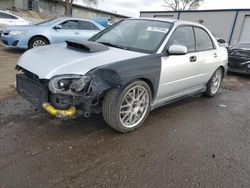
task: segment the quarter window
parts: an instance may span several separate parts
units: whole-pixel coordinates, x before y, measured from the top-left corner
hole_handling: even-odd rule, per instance
[[[167,46],[175,45],[179,45],[186,46],[188,50],[188,52],[192,52],[195,51],[195,40],[194,35],[193,28],[189,26],[180,26],[182,27],[178,27],[174,32],[169,41],[169,45]]]
[[[194,28],[196,40],[196,50],[198,51],[209,50],[214,49],[214,47],[213,43],[211,39],[206,31],[200,28],[196,28],[196,27]]]

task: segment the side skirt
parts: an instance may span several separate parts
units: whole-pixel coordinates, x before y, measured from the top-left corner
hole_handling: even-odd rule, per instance
[[[175,95],[170,97],[168,97],[159,101],[155,101],[152,105],[151,103],[151,111],[162,106],[178,101],[185,98],[193,96],[193,95],[202,93],[206,91],[206,86],[205,86],[198,88],[184,92],[185,93]]]

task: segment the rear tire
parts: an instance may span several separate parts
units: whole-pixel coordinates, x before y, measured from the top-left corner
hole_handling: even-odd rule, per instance
[[[209,97],[213,97],[218,91],[221,85],[221,84],[223,77],[223,71],[221,67],[219,67],[214,73],[213,75],[207,84],[206,88],[206,92],[205,90],[204,94]]]
[[[152,96],[150,88],[147,83],[141,80],[137,80],[126,86],[122,88],[113,88],[107,92],[104,98],[102,111],[103,117],[105,121],[109,126],[118,131],[123,133],[132,131],[140,127],[148,116],[150,109],[151,100]]]
[[[44,46],[49,44],[49,41],[44,37],[37,36],[37,37],[32,38],[29,42],[28,47],[29,49],[37,47]]]

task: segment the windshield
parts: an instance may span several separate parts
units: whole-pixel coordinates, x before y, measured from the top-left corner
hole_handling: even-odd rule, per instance
[[[126,20],[118,23],[104,30],[96,35],[89,40],[94,41],[108,45],[129,50],[138,51],[148,53],[154,53],[159,47],[172,26],[172,24],[168,22],[159,21],[151,20]]]
[[[62,20],[63,19],[58,18],[54,18],[49,20],[36,24],[38,26],[46,27],[51,26]]]

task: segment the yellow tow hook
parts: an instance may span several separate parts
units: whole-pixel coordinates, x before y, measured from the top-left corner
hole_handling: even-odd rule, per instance
[[[51,115],[60,119],[68,119],[72,117],[76,114],[76,108],[73,106],[72,106],[68,109],[67,110],[63,110],[55,109],[51,104],[47,103],[43,103],[42,105],[43,109],[49,113]]]

